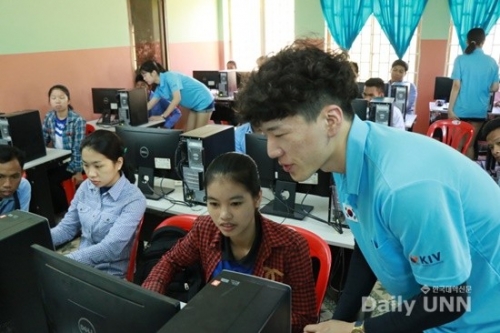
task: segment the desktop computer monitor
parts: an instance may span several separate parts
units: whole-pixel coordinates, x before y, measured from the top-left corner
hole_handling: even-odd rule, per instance
[[[353,111],[361,120],[365,120],[367,119],[368,107],[369,102],[368,101],[361,98],[357,98],[352,101],[351,104]]]
[[[113,122],[118,123],[118,118],[117,120],[118,112],[119,100],[118,93],[120,90],[124,90],[124,88],[91,88],[92,94],[93,110],[95,114],[101,114],[101,120],[102,124],[112,124]],[[114,116],[114,119],[111,118]]]
[[[362,99],[363,97],[364,86],[364,82],[357,82],[357,86],[358,92],[357,98]]]
[[[446,101],[444,102],[449,102],[451,92],[453,83],[452,79],[448,77],[436,77],[435,79],[434,96],[433,96],[435,101],[436,100],[440,99]]]
[[[44,307],[46,319],[50,332],[156,332],[171,318],[180,310],[180,302],[166,296],[144,289],[139,286],[113,276],[89,266],[68,258],[60,254],[37,245],[33,245],[32,249],[34,266],[38,283],[40,295]]]
[[[271,333],[291,333],[291,290],[290,286],[271,280],[241,273],[224,270],[210,282],[189,301],[188,305],[161,328],[157,333],[178,332],[207,332],[230,333],[252,333],[256,332]]]
[[[0,332],[33,332],[48,333],[42,301],[40,300],[34,268],[32,264],[32,252],[30,246],[35,243],[53,250],[49,224],[45,217],[18,210],[6,214],[0,216]]]
[[[201,82],[205,85],[210,89],[214,89],[218,90],[219,89],[220,79],[220,74],[218,70],[193,70],[193,78],[194,78]]]
[[[155,189],[154,184],[154,177],[168,178],[172,179],[181,180],[176,171],[176,153],[182,131],[183,130],[122,126],[116,126],[116,134],[123,140],[127,150],[125,157],[133,169],[138,175],[138,186],[147,198],[157,200],[163,196],[173,191],[173,188],[160,187]]]
[[[261,134],[251,133],[247,133],[245,138],[246,142],[246,152],[257,164],[262,186],[272,188],[275,198],[260,210],[262,213],[284,217],[288,217],[301,220],[312,211],[313,207],[311,206],[296,203],[296,192],[327,197],[330,197],[331,193],[332,177],[331,173],[319,170],[308,179],[299,183],[294,181],[289,174],[283,170],[276,160],[270,158],[267,154],[267,138]]]

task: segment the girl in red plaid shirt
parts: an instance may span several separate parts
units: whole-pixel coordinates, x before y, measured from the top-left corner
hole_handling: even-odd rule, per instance
[[[304,326],[312,322],[317,322],[315,287],[308,245],[306,241],[301,235],[287,227],[264,218],[258,211],[262,197],[257,167],[254,161],[246,155],[235,153],[227,153],[215,158],[208,168],[205,177],[205,185],[207,196],[207,205],[209,216],[200,216],[195,222],[191,231],[168,252],[161,259],[144,282],[143,287],[163,294],[175,273],[183,268],[200,261],[204,271],[205,282],[216,276],[221,270],[226,269],[263,277],[290,285],[292,290],[292,322],[293,332],[303,332]]]

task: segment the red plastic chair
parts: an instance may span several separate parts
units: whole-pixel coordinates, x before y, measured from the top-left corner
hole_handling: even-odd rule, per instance
[[[184,214],[182,215],[178,215],[172,216],[166,219],[159,224],[155,229],[156,230],[164,226],[173,226],[178,227],[185,230],[185,231],[189,231],[192,227],[193,224],[195,220],[198,216],[196,215],[188,214]]]
[[[134,275],[136,267],[136,261],[139,243],[140,241],[140,234],[144,218],[144,216],[139,223],[139,225],[138,225],[135,233],[131,251],[129,264],[127,269],[126,278],[129,282],[133,282],[134,280]]]
[[[460,151],[464,154],[466,153],[469,146],[471,144],[474,133],[474,127],[470,124],[466,122],[458,120],[446,119],[438,120],[432,123],[428,129],[427,136],[436,138],[440,135],[436,132],[439,128],[441,131],[441,141],[446,144]],[[463,145],[461,147],[459,146],[463,141]]]
[[[300,233],[307,241],[309,246],[311,258],[316,258],[319,262],[319,271],[317,275],[315,289],[317,301],[316,310],[318,316],[320,315],[322,303],[328,286],[332,260],[331,257],[331,251],[326,241],[316,234],[310,231],[300,227],[287,225],[288,227]]]
[[[76,185],[72,178],[69,178],[61,183],[62,186],[65,192],[66,197],[68,205],[68,207],[71,203],[71,202],[75,195],[76,191]]]
[[[95,127],[92,124],[86,123],[86,134],[85,132],[86,136],[87,136],[93,132],[95,131]]]

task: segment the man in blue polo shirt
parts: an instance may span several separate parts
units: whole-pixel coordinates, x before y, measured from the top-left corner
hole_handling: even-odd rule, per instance
[[[0,145],[0,214],[5,214],[16,209],[28,211],[31,197],[31,184],[23,177],[24,155],[22,151],[15,147],[7,145]]]
[[[239,109],[242,119],[261,129],[267,137],[269,156],[276,159],[296,182],[305,180],[319,169],[333,173],[340,201],[356,242],[345,288],[331,321],[305,326],[304,332],[360,333],[365,332],[499,332],[500,317],[492,312],[500,302],[500,248],[498,244],[500,225],[497,206],[500,201],[500,189],[480,167],[454,149],[428,137],[361,120],[352,112],[351,101],[357,96],[357,88],[347,54],[341,53],[326,53],[306,40],[296,42],[272,57],[255,72],[239,95]],[[357,316],[377,279],[399,302],[399,306],[379,316],[356,322]]]

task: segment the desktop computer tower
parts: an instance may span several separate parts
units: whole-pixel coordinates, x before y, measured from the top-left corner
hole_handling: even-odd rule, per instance
[[[395,98],[394,99],[394,105],[400,109],[404,118],[405,118],[407,110],[406,111],[407,105],[407,101],[408,97],[409,87],[407,84],[392,84],[390,88],[390,93],[389,97]]]
[[[232,97],[234,96],[234,92],[238,90],[237,81],[237,75],[236,71],[228,70],[230,71],[220,71],[219,95],[219,97]]]
[[[180,150],[182,155],[181,164],[183,179],[183,193],[185,201],[200,204],[206,204],[206,197],[204,185],[204,173],[210,163],[218,156],[224,153],[234,151],[235,147],[234,134],[234,126],[210,124],[185,133],[181,134],[180,141]]]
[[[125,125],[136,126],[144,124],[148,122],[148,114],[147,105],[148,99],[146,90],[142,88],[137,88],[129,90],[122,90],[118,91],[118,111],[119,121]]]
[[[28,162],[46,155],[46,148],[43,136],[40,114],[38,110],[24,110],[0,115],[0,144],[1,144],[14,146],[25,152],[25,162]]]
[[[43,217],[31,213],[15,210],[10,213],[0,216],[0,327],[4,326],[5,332],[48,332],[47,324],[34,270],[31,245],[36,243],[49,249],[53,249],[48,221]]]
[[[394,102],[394,98],[390,97],[384,97],[380,98],[374,98],[370,101],[369,106],[369,111],[368,120],[380,124],[384,125],[391,126],[392,122],[392,107]]]

